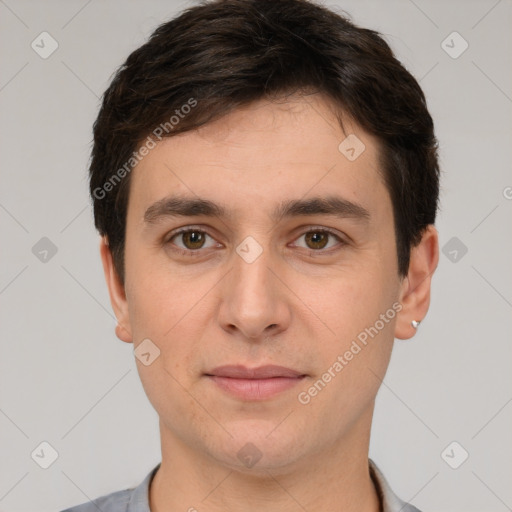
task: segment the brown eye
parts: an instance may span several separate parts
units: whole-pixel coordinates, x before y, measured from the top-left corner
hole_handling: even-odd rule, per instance
[[[343,240],[337,235],[330,231],[322,229],[317,229],[306,232],[297,239],[296,245],[305,249],[308,249],[323,252],[322,249],[330,249],[338,245],[344,246]]]
[[[191,251],[210,248],[215,246],[215,240],[205,232],[198,229],[186,229],[174,234],[167,242],[182,250]]]
[[[200,249],[204,245],[205,239],[204,233],[196,231],[190,231],[181,234],[183,242],[186,248],[191,250]]]
[[[305,239],[307,244],[309,248],[314,249],[321,249],[326,246],[328,242],[329,234],[322,232],[310,232],[305,235]]]

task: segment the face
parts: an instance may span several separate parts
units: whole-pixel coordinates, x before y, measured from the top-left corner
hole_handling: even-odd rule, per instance
[[[136,361],[145,391],[159,415],[162,441],[182,445],[197,455],[231,467],[243,468],[258,458],[258,467],[279,470],[334,451],[346,451],[349,439],[352,445],[367,442],[375,395],[387,367],[406,286],[398,274],[392,204],[378,167],[378,141],[345,118],[345,134],[327,103],[318,95],[279,103],[259,102],[195,131],[168,138],[159,143],[132,171],[126,233],[124,288],[109,282],[122,337],[146,354],[146,364]]]

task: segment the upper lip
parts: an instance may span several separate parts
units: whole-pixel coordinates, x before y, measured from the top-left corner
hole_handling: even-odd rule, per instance
[[[304,376],[304,374],[286,367],[274,365],[266,365],[253,368],[249,368],[242,365],[227,365],[218,367],[207,373],[208,376],[213,376],[243,379],[260,379],[280,377],[295,378]]]

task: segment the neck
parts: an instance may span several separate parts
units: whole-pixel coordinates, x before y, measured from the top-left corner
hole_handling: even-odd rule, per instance
[[[151,512],[166,512],[170,510],[221,512],[258,512],[264,509],[268,512],[284,512],[302,510],[310,512],[378,512],[380,508],[379,499],[370,475],[368,462],[369,426],[362,436],[360,426],[351,430],[358,435],[349,433],[336,444],[325,451],[320,451],[305,460],[297,460],[285,467],[263,467],[244,470],[229,467],[191,448],[173,435],[161,424],[162,462],[151,484],[149,493]]]

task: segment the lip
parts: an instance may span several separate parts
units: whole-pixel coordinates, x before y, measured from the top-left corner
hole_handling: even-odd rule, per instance
[[[248,368],[242,365],[226,365],[218,367],[207,373],[210,376],[214,376],[241,379],[264,379],[280,377],[295,378],[305,375],[299,372],[286,367],[274,365],[268,365],[252,368]]]
[[[270,398],[291,388],[297,385],[306,375],[292,369],[280,366],[272,365],[267,365],[254,368],[249,368],[239,365],[229,365],[216,368],[205,375],[224,391],[231,395],[244,400],[262,400]]]

